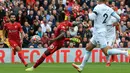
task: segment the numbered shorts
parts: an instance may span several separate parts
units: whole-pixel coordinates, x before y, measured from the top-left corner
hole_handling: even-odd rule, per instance
[[[48,50],[51,52],[49,53],[53,53],[58,50],[62,47],[63,47],[63,44],[65,43],[55,41],[55,42],[52,43],[48,48]]]
[[[9,43],[11,47],[11,49],[14,49],[12,50],[16,49],[17,46],[21,47],[21,44],[19,40],[9,40]]]
[[[116,39],[116,37],[114,36],[108,36],[110,37],[106,37],[108,46],[114,47],[113,46]]]
[[[94,34],[92,38],[90,40],[92,44],[96,46],[99,45],[100,48],[105,48],[107,45],[106,33],[97,33],[95,34]]]

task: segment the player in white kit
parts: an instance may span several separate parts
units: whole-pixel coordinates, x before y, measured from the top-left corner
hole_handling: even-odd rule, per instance
[[[94,20],[94,29],[93,34],[94,34],[87,46],[86,48],[86,52],[83,58],[83,60],[81,64],[79,65],[77,65],[73,63],[72,66],[78,70],[80,72],[82,71],[91,54],[91,51],[97,46],[95,45],[100,45],[100,47],[103,52],[106,56],[110,55],[119,54],[125,54],[123,55],[128,56],[128,51],[124,51],[116,49],[112,49],[112,47],[107,45],[107,41],[106,36],[107,30],[106,25],[108,20],[110,20],[111,16],[114,16],[119,22],[120,20],[120,18],[118,14],[114,12],[114,10],[106,5],[105,2],[106,4],[107,0],[99,0],[99,4],[94,8],[93,12],[90,12],[89,15],[88,14],[90,20]]]
[[[117,19],[115,17],[111,16],[110,20],[108,22],[106,27],[107,29],[106,37],[108,46],[114,47],[113,46],[116,39],[116,25],[119,23],[117,23]],[[108,67],[112,64],[110,64],[110,60],[111,56],[109,54],[106,58],[107,62],[106,63],[106,67]],[[116,24],[115,26],[114,24],[115,24]]]
[[[116,27],[114,26],[117,26],[112,24],[116,24],[117,20],[115,17],[111,16],[110,20],[108,22],[106,27],[107,29],[106,37],[108,45],[110,46],[114,46],[113,45],[116,39]]]

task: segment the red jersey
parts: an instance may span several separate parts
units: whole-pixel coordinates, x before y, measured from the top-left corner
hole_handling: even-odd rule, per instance
[[[19,32],[22,32],[23,31],[21,26],[20,23],[14,22],[13,24],[11,23],[6,23],[4,26],[4,30],[6,30],[8,34],[8,39],[11,40],[20,40],[20,36]]]
[[[61,30],[62,31],[66,32],[68,29],[68,27],[72,26],[72,24],[68,24],[65,22],[61,22],[58,26],[54,34],[55,36],[55,38],[61,34]],[[61,40],[58,40],[58,43],[64,43],[65,39],[65,37],[61,38]]]

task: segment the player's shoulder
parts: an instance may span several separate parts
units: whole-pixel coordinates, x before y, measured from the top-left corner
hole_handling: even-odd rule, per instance
[[[21,24],[19,22],[15,22],[15,24]]]
[[[58,27],[60,29],[65,29],[65,23],[63,22],[61,22]]]
[[[20,26],[22,25],[18,22],[15,22],[15,25]]]
[[[99,10],[103,7],[99,4],[98,4],[94,7],[93,11],[97,11],[95,12],[99,11],[101,11]]]
[[[9,23],[5,23],[4,26],[8,26],[12,23],[7,22]]]

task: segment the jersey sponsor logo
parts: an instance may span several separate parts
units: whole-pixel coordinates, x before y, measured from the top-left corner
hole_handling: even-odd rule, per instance
[[[13,45],[16,46],[16,44]]]
[[[63,25],[62,28],[65,28]]]
[[[17,30],[9,30],[9,33],[13,33],[18,31]]]
[[[54,45],[52,45],[54,44],[50,45],[50,49],[54,49]]]
[[[17,26],[14,27],[17,28]]]

